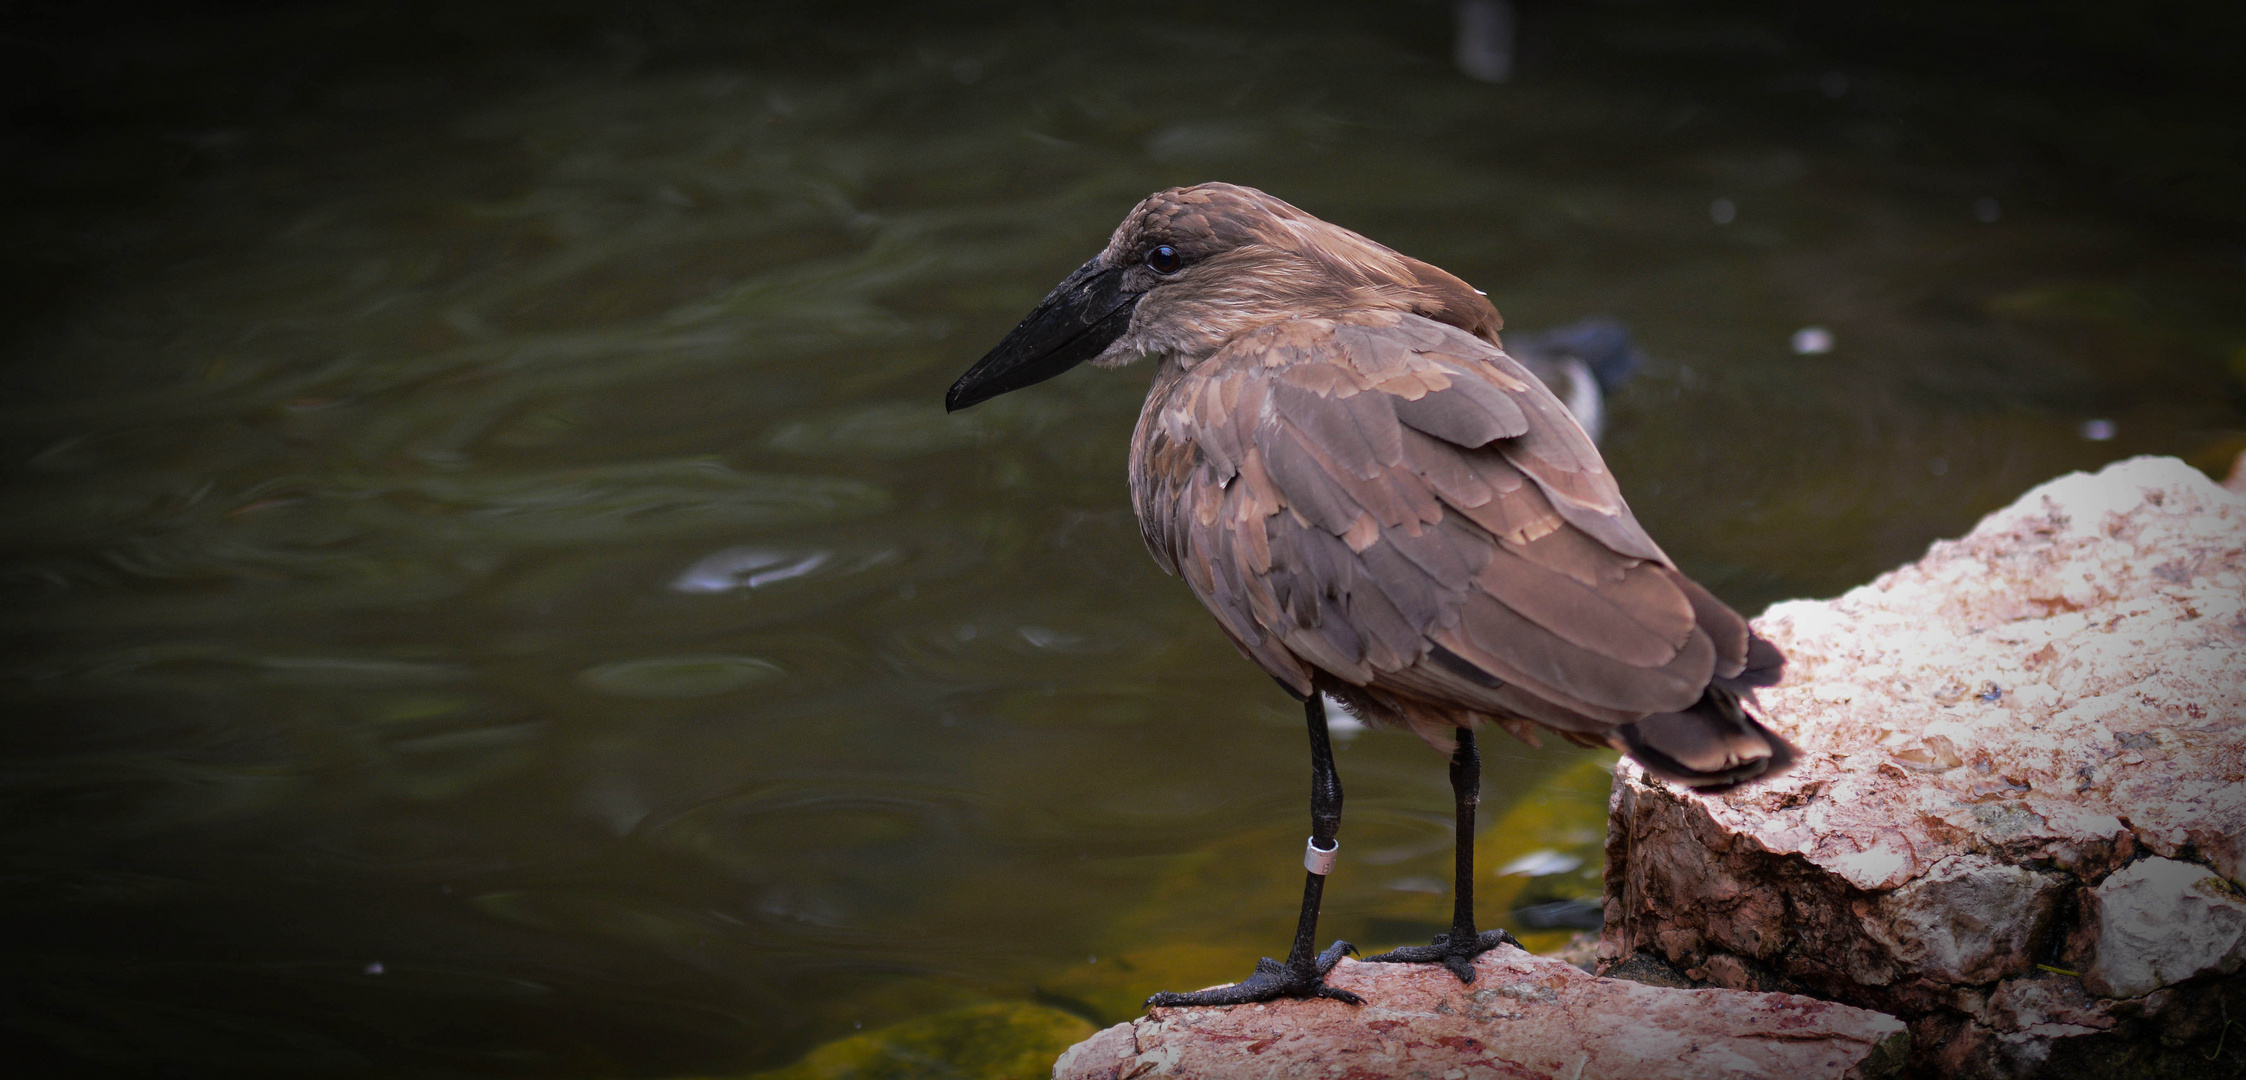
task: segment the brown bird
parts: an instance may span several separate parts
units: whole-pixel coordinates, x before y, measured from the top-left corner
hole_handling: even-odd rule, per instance
[[[1441,963],[1470,983],[1473,957],[1513,938],[1474,927],[1471,847],[1480,783],[1473,729],[1490,721],[1533,743],[1535,728],[1626,752],[1656,775],[1694,787],[1723,788],[1776,774],[1795,751],[1742,708],[1755,687],[1774,684],[1784,659],[1736,613],[1681,573],[1636,521],[1590,439],[1551,392],[1501,349],[1498,311],[1465,281],[1250,188],[1214,183],[1159,192],[1134,207],[1099,253],[1074,272],[948,391],[950,411],[1047,379],[1084,361],[1115,367],[1149,355],[1160,362],[1130,448],[1129,483],[1142,533],[1157,563],[1185,580],[1237,648],[1303,702],[1313,754],[1312,820],[1302,912],[1287,961],[1262,960],[1243,983],[1194,993],[1155,993],[1149,1005],[1228,1005],[1288,996],[1361,1000],[1322,981],[1350,944],[1314,948],[1323,878],[1333,865],[1343,800],[1319,695],[1330,695],[1370,722],[1409,728],[1450,758],[1457,819],[1454,926],[1430,946],[1399,949],[1368,960]]]

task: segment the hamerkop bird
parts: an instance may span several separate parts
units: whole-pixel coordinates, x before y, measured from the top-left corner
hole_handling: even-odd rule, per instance
[[[1742,708],[1753,687],[1774,684],[1783,658],[1736,613],[1681,573],[1636,521],[1590,440],[1553,394],[1500,348],[1500,316],[1482,294],[1457,278],[1250,188],[1214,183],[1158,192],[1131,210],[1102,251],[1070,275],[947,393],[947,409],[959,410],[1089,362],[1110,367],[1151,355],[1160,363],[1130,447],[1129,484],[1146,545],[1166,571],[1183,577],[1237,648],[1303,702],[1312,750],[1312,826],[1301,916],[1287,961],[1262,960],[1243,983],[1194,993],[1155,993],[1149,1005],[1229,1005],[1289,996],[1361,1000],[1322,981],[1350,944],[1314,948],[1323,879],[1334,864],[1342,805],[1321,692],[1375,723],[1409,728],[1449,756],[1457,816],[1454,926],[1431,944],[1367,958],[1387,962],[1438,962],[1471,982],[1473,957],[1512,937],[1475,928],[1472,903],[1474,814],[1480,787],[1474,728],[1490,720],[1527,739],[1536,727],[1626,752],[1656,775],[1694,787],[1723,788],[1777,773],[1795,752]]]

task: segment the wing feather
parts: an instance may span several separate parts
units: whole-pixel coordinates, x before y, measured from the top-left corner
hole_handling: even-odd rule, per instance
[[[1560,640],[1637,668],[1658,668],[1674,659],[1693,629],[1692,612],[1682,592],[1671,583],[1662,568],[1640,562],[1619,581],[1603,590],[1551,571],[1517,555],[1501,544],[1496,547],[1493,560],[1475,580],[1481,589],[1507,607]],[[1682,625],[1665,634],[1655,627],[1672,622],[1669,608],[1683,612]],[[1635,608],[1646,608],[1649,615],[1641,618]]]
[[[1473,595],[1463,607],[1458,628],[1437,634],[1435,640],[1503,681],[1529,689],[1550,700],[1572,707],[1591,706],[1640,714],[1685,709],[1698,699],[1710,679],[1714,649],[1705,634],[1695,632],[1669,663],[1659,668],[1638,667],[1562,640],[1492,597]]]
[[[1530,431],[1530,416],[1511,395],[1494,385],[1466,375],[1449,378],[1447,386],[1414,399],[1393,398],[1395,417],[1416,430],[1455,445],[1468,448],[1479,447],[1498,440],[1522,437]]]

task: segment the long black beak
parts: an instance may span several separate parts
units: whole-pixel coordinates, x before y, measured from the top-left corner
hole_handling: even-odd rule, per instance
[[[956,411],[1058,375],[1099,354],[1127,330],[1139,294],[1123,290],[1121,268],[1104,268],[1096,256],[1067,277],[1002,341],[958,379],[944,398],[947,412]]]

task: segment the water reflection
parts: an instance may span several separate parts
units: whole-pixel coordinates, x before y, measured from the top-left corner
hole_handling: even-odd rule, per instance
[[[697,561],[669,585],[674,592],[697,594],[719,593],[742,589],[761,589],[817,574],[834,575],[855,574],[901,561],[902,554],[893,548],[846,554],[827,550],[801,550],[760,547],[734,547],[717,552]]]
[[[1149,190],[1214,177],[1258,185],[1471,279],[1524,331],[1615,313],[1648,358],[1606,401],[1608,453],[1640,517],[1687,569],[1742,607],[1852,586],[2054,473],[2148,450],[2196,454],[2245,428],[2222,360],[2240,345],[2237,264],[1928,135],[1914,101],[1980,100],[1970,85],[1854,67],[1844,76],[1772,27],[1651,8],[1526,16],[1512,82],[1487,86],[1452,70],[1452,14],[1438,5],[1293,7],[1240,14],[1048,8],[978,26],[661,4],[614,16],[489,8],[425,16],[330,5],[327,15],[112,29],[140,58],[117,66],[98,32],[77,75],[119,104],[83,134],[7,138],[27,196],[2,290],[0,599],[5,915],[41,933],[5,955],[26,1061],[68,1071],[593,1076],[745,1072],[855,1027],[1048,993],[1109,1019],[1152,989],[1230,977],[1287,934],[1302,816],[1299,715],[1145,556],[1120,478],[1145,373],[1083,372],[947,417],[940,391]],[[1441,761],[1412,739],[1373,732],[1342,741],[1350,850],[1328,896],[1331,930],[1371,946],[1420,938],[1447,918],[1449,799]],[[1487,763],[1493,868],[1537,854],[1542,876],[1491,879],[1489,905],[1566,905],[1595,890],[1599,776],[1568,771],[1574,754],[1491,741]]]
[[[694,698],[729,693],[785,675],[784,669],[770,661],[754,657],[719,655],[688,655],[608,662],[579,672],[576,681],[584,687],[613,696],[633,698]]]

